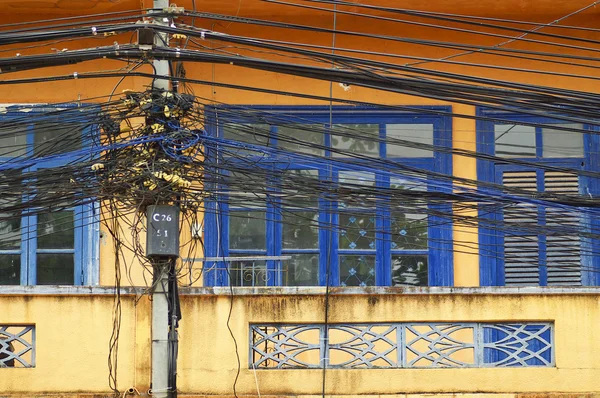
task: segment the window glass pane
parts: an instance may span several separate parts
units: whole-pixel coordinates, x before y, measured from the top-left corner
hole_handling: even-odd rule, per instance
[[[543,157],[583,157],[584,155],[583,133],[578,132],[558,130],[549,128],[542,128],[543,142]],[[565,127],[579,129],[583,129],[583,124],[561,124],[561,127]]]
[[[244,154],[253,153],[256,155],[264,155],[262,153],[248,149],[244,149],[239,143],[247,143],[256,146],[270,146],[270,126],[266,124],[227,124],[223,126],[223,138],[229,140],[235,141],[238,143],[231,143],[234,145],[223,145],[221,148],[224,156],[229,156],[237,154]]]
[[[230,261],[229,268],[230,282],[232,286],[266,286],[267,282],[266,261],[262,260],[245,260],[243,261]],[[244,254],[239,256],[245,256]]]
[[[21,218],[20,216],[11,216],[7,214],[0,213],[0,250],[15,249],[20,249],[21,243],[21,232],[20,228]],[[1,200],[0,204],[2,204]]]
[[[307,253],[305,254],[291,254],[292,260],[283,260],[283,284],[289,286],[314,286],[318,285],[319,253]]]
[[[0,250],[13,249],[20,249],[21,243],[21,214],[19,209],[22,203],[22,192],[20,182],[21,175],[20,171],[4,171],[0,173],[0,188],[3,191],[0,197],[0,207],[4,212],[0,214]]]
[[[225,176],[222,181],[227,188],[229,199],[229,203],[230,207],[259,208],[265,209],[265,195],[266,191],[265,174],[260,170],[246,170],[244,171],[230,172],[229,175]]]
[[[230,241],[230,249],[266,249],[266,227],[265,212],[257,211],[235,211],[230,213],[229,231]]]
[[[34,131],[34,154],[37,156],[45,156],[53,154],[63,153],[78,150],[82,148],[82,133],[81,126],[77,124],[65,124],[57,122],[36,122],[33,127]]]
[[[340,282],[341,286],[373,286],[375,283],[375,255],[339,255],[340,265]]]
[[[405,158],[426,157],[433,157],[433,151],[425,149],[417,148],[397,143],[394,143],[394,139],[408,141],[432,146],[434,133],[433,124],[386,124],[387,157],[401,157]]]
[[[373,190],[369,188],[375,186],[376,182],[374,173],[358,172],[343,171],[339,173],[339,181],[342,186],[340,193],[338,204],[339,208],[342,209],[352,207],[369,208],[373,208],[377,205],[375,199],[377,195],[374,195]]]
[[[74,254],[53,254],[37,254],[37,284],[42,285],[74,285]]]
[[[345,171],[339,171],[339,181],[341,184],[358,185],[371,186],[375,186],[375,175],[372,173],[363,172]]]
[[[292,152],[309,154],[323,156],[324,152],[323,146],[324,144],[324,136],[325,128],[321,125],[287,125],[278,127],[278,146]]]
[[[74,249],[74,211],[57,211],[57,212],[38,214],[38,238],[37,245],[39,249]]]
[[[283,248],[286,249],[297,249],[318,248],[319,229],[318,226],[318,212],[301,212],[303,211],[290,212],[284,210],[282,214]]]
[[[26,155],[26,136],[28,127],[23,125],[16,125],[7,121],[6,123],[0,123],[0,157],[18,157]]]
[[[414,190],[419,191],[426,191],[427,189],[426,182],[408,180],[400,177],[391,177],[390,180],[390,187],[394,189]]]
[[[375,214],[358,212],[341,212],[339,215],[339,248],[344,250],[365,249],[376,249],[376,241]]]
[[[497,124],[495,127],[495,155],[501,157],[536,157],[536,148],[535,127],[510,124]]]
[[[356,155],[372,157],[377,157],[379,154],[379,124],[339,124],[334,126],[331,139],[333,149],[336,149],[332,154],[333,157],[347,157],[352,155]]]
[[[318,210],[318,187],[320,183],[318,172],[317,170],[289,170],[282,174],[277,186],[280,192],[279,196],[281,200],[281,204],[286,207],[304,209],[304,210],[313,209]]]
[[[428,234],[427,223],[427,214],[424,213],[420,214],[396,212],[393,212],[391,218],[391,230],[392,238],[391,246],[392,250],[412,250],[427,249],[427,238]]]
[[[20,279],[21,259],[19,254],[0,254],[0,285],[16,285],[20,284]]]
[[[428,285],[428,259],[426,255],[392,255],[392,285],[396,286],[401,285],[426,286]]]

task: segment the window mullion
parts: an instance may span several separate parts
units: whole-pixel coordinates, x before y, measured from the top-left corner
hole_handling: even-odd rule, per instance
[[[391,277],[392,273],[391,266],[391,222],[390,199],[377,199],[377,206],[375,223],[376,231],[376,250],[375,273],[375,284],[378,286],[389,286],[392,284]],[[389,176],[376,175],[376,182],[378,188],[388,188],[390,184]]]
[[[548,286],[548,280],[547,257],[546,232],[538,233],[538,242],[539,254],[538,258],[539,276],[539,282],[540,286]],[[537,214],[538,212],[538,228],[545,228],[546,224],[546,207],[538,204]],[[541,193],[545,191],[545,179],[544,170],[536,170],[537,184],[537,191]]]
[[[267,256],[280,256],[282,247],[282,228],[281,223],[282,219],[280,210],[281,206],[281,200],[275,195],[270,197],[268,193],[274,190],[270,183],[271,182],[267,182],[266,219],[266,244]],[[280,286],[282,283],[282,260],[266,260],[267,272],[267,286]]]
[[[26,257],[27,277],[27,285],[37,285],[37,235],[38,231],[37,226],[37,215],[33,214],[25,217],[27,219],[25,231],[25,237],[24,237]]]

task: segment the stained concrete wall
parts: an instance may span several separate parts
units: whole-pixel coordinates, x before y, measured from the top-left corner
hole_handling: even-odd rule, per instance
[[[373,288],[369,289],[333,289],[329,298],[329,323],[423,322],[500,322],[543,321],[555,322],[554,334],[556,366],[548,368],[368,369],[329,369],[326,373],[326,394],[341,396],[367,395],[477,393],[575,393],[600,392],[600,332],[597,326],[600,322],[600,293],[592,289],[506,289],[494,290],[487,288],[462,289],[434,288],[412,289]],[[227,288],[215,289],[201,288],[183,291],[178,370],[178,388],[184,394],[231,396],[238,368],[234,342],[227,326],[228,318],[240,358],[240,372],[235,391],[242,395],[320,395],[322,390],[323,371],[319,369],[305,370],[253,370],[249,365],[249,325],[253,323],[323,323],[325,297],[321,288],[295,289],[284,288],[259,290],[236,288],[232,297]],[[37,366],[31,369],[1,369],[0,374],[0,394],[74,393],[108,393],[108,340],[112,331],[113,300],[109,289],[69,288],[58,295],[30,287],[28,293],[2,288],[0,292],[0,324],[35,324],[37,332]],[[136,296],[127,294],[122,297],[122,323],[119,342],[118,383],[121,390],[133,387],[145,392],[149,387],[150,336],[149,303],[146,297],[136,303]]]

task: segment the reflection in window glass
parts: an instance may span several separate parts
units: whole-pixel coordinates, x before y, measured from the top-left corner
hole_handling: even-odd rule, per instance
[[[334,126],[332,133],[331,141],[333,150],[331,156],[338,157],[346,157],[356,155],[371,157],[375,157],[379,156],[379,124],[339,124]]]
[[[34,154],[37,156],[45,156],[79,150],[82,148],[82,133],[81,126],[77,124],[64,124],[57,122],[39,122],[34,125]]]
[[[426,250],[428,245],[428,240],[427,215],[424,211],[422,214],[417,214],[394,212],[391,217],[391,228],[392,238],[391,246],[392,250]]]
[[[265,212],[259,211],[231,211],[229,226],[230,230],[230,249],[255,249],[266,250],[266,227]]]
[[[340,269],[340,286],[360,286],[362,287],[375,285],[375,255],[339,255]]]
[[[324,152],[323,146],[324,144],[324,126],[318,125],[302,124],[304,125],[284,125],[278,127],[278,146],[292,152],[309,154],[323,156]]]
[[[271,146],[270,133],[270,126],[265,124],[226,124],[223,128],[223,138],[229,140],[236,141],[239,143],[247,143],[256,146]],[[247,154],[263,155],[262,152],[243,148],[238,145],[232,146],[223,144],[221,148],[223,155],[227,157],[227,156]]]
[[[494,126],[495,130],[495,155],[501,157],[536,157],[536,142],[535,127],[512,124],[498,124]]]
[[[319,232],[318,223],[318,213],[315,211],[307,211],[288,212],[284,211],[282,215],[283,245],[283,249],[301,249],[318,248],[318,243]]]
[[[0,123],[0,157],[18,157],[26,155],[26,136],[28,128],[27,126],[17,126],[13,123],[7,122],[9,123]]]
[[[376,205],[376,195],[373,195],[373,191],[367,187],[375,186],[376,182],[374,173],[356,172],[347,172],[339,172],[339,180],[340,184],[343,188],[339,199],[338,206],[341,209],[353,207],[364,208],[374,208]]]
[[[417,181],[409,180],[404,178],[398,177],[391,177],[390,180],[390,187],[394,189],[399,189],[415,191],[426,191],[427,187],[426,182]]]
[[[353,212],[348,212],[344,211],[339,214],[339,248],[352,250],[369,249],[374,250],[376,247],[376,226],[375,222],[376,218],[375,214],[371,213]]]
[[[57,212],[38,214],[38,249],[74,249],[74,211],[57,211]]]
[[[579,132],[558,130],[549,128],[542,128],[543,152],[543,157],[584,157],[584,146],[583,133]],[[583,129],[583,124],[561,124],[561,127],[579,129]]]
[[[409,145],[401,144],[393,141],[398,140],[409,141],[413,143],[422,144],[433,146],[433,139],[434,131],[433,124],[386,124],[386,131],[387,157],[401,157],[405,158],[428,157],[433,157],[433,151],[427,149],[417,148]]]
[[[281,204],[289,208],[308,209],[318,209],[318,188],[320,182],[317,170],[288,170],[283,174],[278,186],[280,189]]]
[[[289,286],[318,286],[319,258],[319,253],[303,253],[301,254],[291,254],[292,260],[283,260],[283,284]]]
[[[17,254],[0,254],[0,285],[16,285],[20,284],[21,255]]]
[[[372,173],[362,172],[344,171],[340,171],[339,174],[339,180],[340,184],[358,185],[371,186],[375,186],[375,175]]]
[[[6,250],[15,249],[19,250],[21,245],[21,233],[20,224],[21,220],[20,216],[12,216],[8,214],[4,213],[0,213],[0,250]],[[4,204],[0,199],[0,205]]]
[[[246,170],[244,171],[232,172],[228,175],[223,177],[223,182],[228,187],[229,203],[231,207],[257,208],[264,208],[265,204],[266,186],[264,174],[257,171]]]
[[[403,285],[422,286],[428,286],[428,260],[426,255],[392,255],[392,284],[395,286]]]
[[[49,254],[37,254],[37,284],[42,285],[70,285],[74,284],[74,254],[64,254],[53,253]]]

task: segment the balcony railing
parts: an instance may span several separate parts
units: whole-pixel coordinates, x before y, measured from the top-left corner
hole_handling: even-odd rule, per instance
[[[250,332],[251,346],[250,367],[258,369],[343,368],[447,368],[480,367],[554,367],[553,324],[549,323],[380,323],[375,324],[307,324],[303,325],[279,324],[251,325]]]

